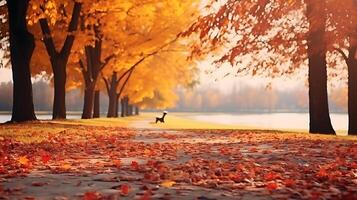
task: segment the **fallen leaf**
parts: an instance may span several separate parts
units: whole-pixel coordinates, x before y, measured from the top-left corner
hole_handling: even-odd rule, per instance
[[[116,168],[120,168],[121,166],[121,160],[119,159],[115,160],[113,160],[113,163]]]
[[[268,182],[270,183],[266,184],[266,188],[270,191],[276,190],[278,187],[277,183],[273,182]]]
[[[160,184],[162,187],[166,187],[169,188],[173,186],[173,185],[177,183],[174,181],[170,181],[166,180],[168,181],[164,181]]]
[[[29,165],[29,158],[28,160],[27,156],[22,156],[18,158],[18,162],[22,165],[27,166]]]
[[[130,190],[130,186],[126,184],[122,184],[120,187],[120,194],[126,196],[129,194]]]
[[[292,179],[285,179],[284,181],[284,185],[287,187],[293,187],[295,185],[295,181]]]
[[[44,164],[46,164],[50,161],[48,160],[51,160],[51,155],[47,153],[45,153],[41,155],[41,159]]]
[[[138,162],[134,161],[132,161],[131,164],[131,169],[134,170],[138,170],[139,169],[139,165]]]
[[[95,192],[86,192],[83,197],[83,200],[98,200],[102,197],[101,196],[99,193]]]
[[[69,164],[68,163],[61,165],[61,169],[66,170],[72,169],[70,168],[73,167]]]

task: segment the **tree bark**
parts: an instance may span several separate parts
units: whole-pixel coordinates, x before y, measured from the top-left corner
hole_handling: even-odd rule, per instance
[[[117,94],[116,90],[119,83],[119,82],[117,79],[117,72],[113,72],[110,82],[104,78],[105,84],[106,82],[107,91],[109,98],[109,103],[107,115],[108,118],[116,117],[117,116],[116,112],[117,102]]]
[[[84,103],[83,108],[82,119],[89,119],[93,118],[94,99],[95,91],[95,85],[96,84],[92,83],[86,87],[84,95]]]
[[[125,97],[121,99],[121,117],[126,117],[127,115],[126,116],[127,112],[127,99],[126,101],[127,97]]]
[[[116,100],[116,95],[109,95],[109,103],[107,115],[108,118],[112,118],[115,117],[116,108],[117,98]]]
[[[57,51],[55,44],[52,37],[50,28],[47,19],[43,18],[39,20],[40,26],[44,37],[43,41],[46,47],[47,52],[50,58],[52,69],[54,76],[54,89],[55,91],[53,107],[53,113],[52,115],[53,119],[66,119],[65,85],[66,83],[66,68],[71,50],[75,39],[73,32],[77,30],[80,14],[82,4],[78,2],[75,2],[73,9],[70,23],[67,32],[67,36],[62,47],[60,51]]]
[[[57,67],[53,67],[54,71],[54,98],[53,109],[52,118],[55,119],[66,119],[66,104],[65,99],[66,93],[65,89],[66,81],[66,69],[64,64],[63,66],[61,60],[59,59],[57,64],[53,65]]]
[[[115,112],[114,117],[117,117],[115,118],[119,117],[119,106],[120,108],[119,103],[120,95],[118,94],[116,95],[115,104]]]
[[[94,101],[94,105],[93,118],[100,118],[100,91],[98,90],[95,91]]]
[[[318,0],[314,1],[310,0],[306,0],[307,4],[307,16],[310,24],[309,31],[307,39],[308,49],[309,71],[309,101],[310,123],[310,133],[335,134],[335,132],[332,126],[329,114],[327,86],[326,52],[326,47],[324,39],[325,33],[326,21],[325,4],[325,0]]]
[[[135,115],[139,115],[139,107],[137,106],[135,106]]]
[[[350,135],[357,135],[357,61],[355,57],[356,52],[357,48],[357,45],[354,45],[349,48],[349,54],[347,59],[348,73],[348,114],[349,118],[348,133]]]
[[[34,37],[27,29],[26,16],[29,0],[6,0],[7,4],[9,20],[9,26],[10,48],[12,69],[13,83],[13,105],[11,122],[22,122],[27,121],[36,120],[34,109],[31,78],[30,69],[30,62],[35,46]]]
[[[87,64],[87,69],[85,69],[83,63],[81,64],[84,77],[85,81],[85,91],[83,108],[82,119],[89,119],[93,118],[94,98],[95,89],[98,76],[100,71],[101,65],[102,65],[100,61],[101,49],[101,41],[96,41],[94,47],[90,46],[86,46],[85,48]]]
[[[93,117],[94,97],[94,92],[96,85],[97,80],[100,73],[110,61],[114,58],[115,54],[113,54],[104,59],[104,62],[101,61],[102,49],[102,35],[100,32],[100,24],[94,26],[95,35],[97,39],[94,46],[85,46],[86,68],[83,61],[81,59],[79,62],[81,68],[85,83],[85,93],[84,104],[83,108],[82,119],[88,119]]]
[[[132,105],[128,103],[128,107],[127,112],[128,110],[127,115],[128,116],[132,116],[133,114],[133,106]]]

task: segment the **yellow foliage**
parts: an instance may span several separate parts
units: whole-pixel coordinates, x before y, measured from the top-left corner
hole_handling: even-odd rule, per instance
[[[51,79],[52,71],[49,58],[42,40],[42,33],[38,21],[42,18],[46,17],[50,23],[53,39],[57,50],[61,49],[67,34],[75,34],[76,38],[72,49],[67,70],[67,90],[84,86],[82,73],[78,63],[80,59],[85,60],[84,47],[93,44],[97,39],[102,41],[101,57],[104,64],[106,58],[112,55],[115,56],[102,71],[103,77],[110,77],[115,70],[121,75],[140,59],[156,51],[155,56],[149,57],[136,68],[123,95],[129,95],[132,103],[145,107],[152,107],[163,108],[173,106],[177,98],[173,91],[178,85],[187,86],[192,83],[197,71],[195,63],[186,60],[189,50],[187,45],[190,41],[182,39],[172,42],[180,32],[187,28],[198,14],[198,6],[199,0],[113,0],[96,1],[83,0],[80,24],[80,29],[74,33],[67,33],[74,2],[70,2],[62,0],[33,0],[28,13],[28,23],[36,38],[36,49],[31,63],[33,75],[45,72]],[[98,26],[100,38],[95,37],[94,28],[87,27]],[[104,84],[98,80],[97,88],[104,89]]]

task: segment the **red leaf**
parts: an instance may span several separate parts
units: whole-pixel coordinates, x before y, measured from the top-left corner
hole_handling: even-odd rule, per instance
[[[134,161],[132,161],[131,165],[131,169],[134,170],[138,170],[139,169],[139,165],[138,162]]]
[[[284,185],[287,187],[293,187],[295,185],[295,181],[292,179],[285,179],[284,181]]]
[[[41,155],[41,159],[44,164],[46,164],[50,161],[48,160],[51,160],[51,155],[47,153]]]
[[[277,183],[273,182],[269,182],[271,183],[266,184],[266,187],[269,191],[276,190],[278,187]]]
[[[125,195],[125,196],[129,194],[130,188],[130,186],[126,184],[122,184],[120,187],[120,193],[121,195]]]
[[[144,195],[139,198],[139,200],[150,200],[151,198],[151,190],[149,190],[145,192]]]
[[[317,174],[317,177],[321,178],[325,178],[328,177],[327,171],[323,168],[321,168]]]
[[[275,180],[280,176],[276,173],[274,172],[270,172],[266,174],[265,174],[264,178],[266,181],[270,181]]]
[[[86,192],[84,195],[83,200],[98,200],[100,199],[100,195],[96,192]]]

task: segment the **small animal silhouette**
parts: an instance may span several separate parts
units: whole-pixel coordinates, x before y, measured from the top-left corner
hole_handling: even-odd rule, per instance
[[[165,119],[164,121],[166,114],[167,116],[167,113],[169,112],[165,111],[164,110],[163,115],[162,117],[156,117],[156,123],[161,122],[161,123],[165,123]]]

